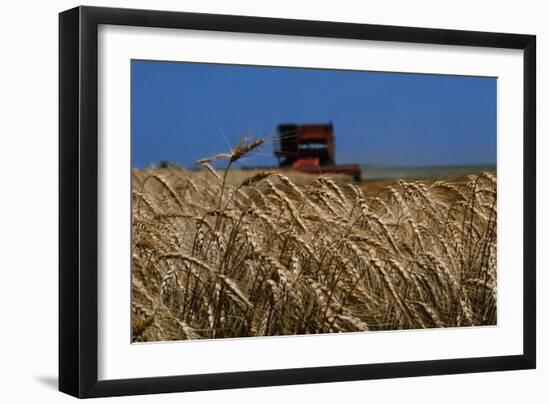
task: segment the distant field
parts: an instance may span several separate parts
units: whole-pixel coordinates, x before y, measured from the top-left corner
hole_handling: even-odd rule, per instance
[[[213,170],[206,161],[201,171],[172,168],[133,169],[133,303],[133,340],[137,342],[190,339],[304,334],[488,325],[496,325],[496,173],[494,168],[477,168],[473,172],[417,173],[407,174],[430,179],[419,181],[397,181],[392,177],[364,169],[362,183],[352,183],[347,176],[316,176],[292,173],[286,174],[256,170]]]
[[[492,165],[470,165],[468,166],[453,166],[397,167],[363,166],[362,176],[364,180],[391,180],[395,179],[412,180],[444,179],[449,180],[463,179],[469,175],[476,175],[482,172],[489,172],[496,173],[496,167]]]

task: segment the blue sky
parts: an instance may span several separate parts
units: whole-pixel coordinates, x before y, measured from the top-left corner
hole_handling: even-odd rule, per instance
[[[354,163],[389,166],[408,166],[496,164],[496,78],[391,73],[190,63],[146,61],[133,60],[131,65],[132,73],[132,155],[134,168],[169,160],[191,167],[196,159],[228,151],[247,133],[252,139],[276,135],[276,126],[281,123],[333,123],[336,137],[336,163]],[[253,166],[274,165],[273,145],[267,145],[241,164]]]

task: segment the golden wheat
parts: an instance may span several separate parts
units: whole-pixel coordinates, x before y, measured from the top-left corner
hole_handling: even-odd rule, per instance
[[[230,165],[261,144],[257,141],[236,148],[233,152],[198,161],[203,169],[152,168],[133,171],[133,203],[132,312],[134,341],[150,341],[323,333],[489,325],[496,325],[496,179],[492,173],[483,173],[460,183],[435,182],[431,184],[398,181],[372,196],[367,188],[335,178],[230,169]],[[210,166],[209,161],[228,159],[227,169],[219,172]]]

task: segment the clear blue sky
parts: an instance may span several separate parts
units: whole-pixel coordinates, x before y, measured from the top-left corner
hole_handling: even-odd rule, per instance
[[[245,133],[255,138],[275,135],[279,123],[333,123],[336,137],[336,163],[353,163],[393,166],[496,164],[496,78],[490,78],[332,70],[144,61],[132,61],[132,154],[134,167],[142,167],[168,160],[191,167],[196,159],[229,151],[229,144],[234,146]],[[242,163],[248,165],[274,165],[276,161],[272,154],[273,146],[267,145]]]

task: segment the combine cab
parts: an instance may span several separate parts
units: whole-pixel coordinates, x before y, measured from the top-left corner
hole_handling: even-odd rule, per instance
[[[279,162],[279,167],[292,171],[317,174],[332,173],[338,173],[350,175],[358,182],[361,178],[361,168],[358,164],[340,165],[335,165],[335,152],[333,124],[310,124],[304,125],[284,124],[278,126],[279,140],[278,149],[275,150],[275,155]]]

